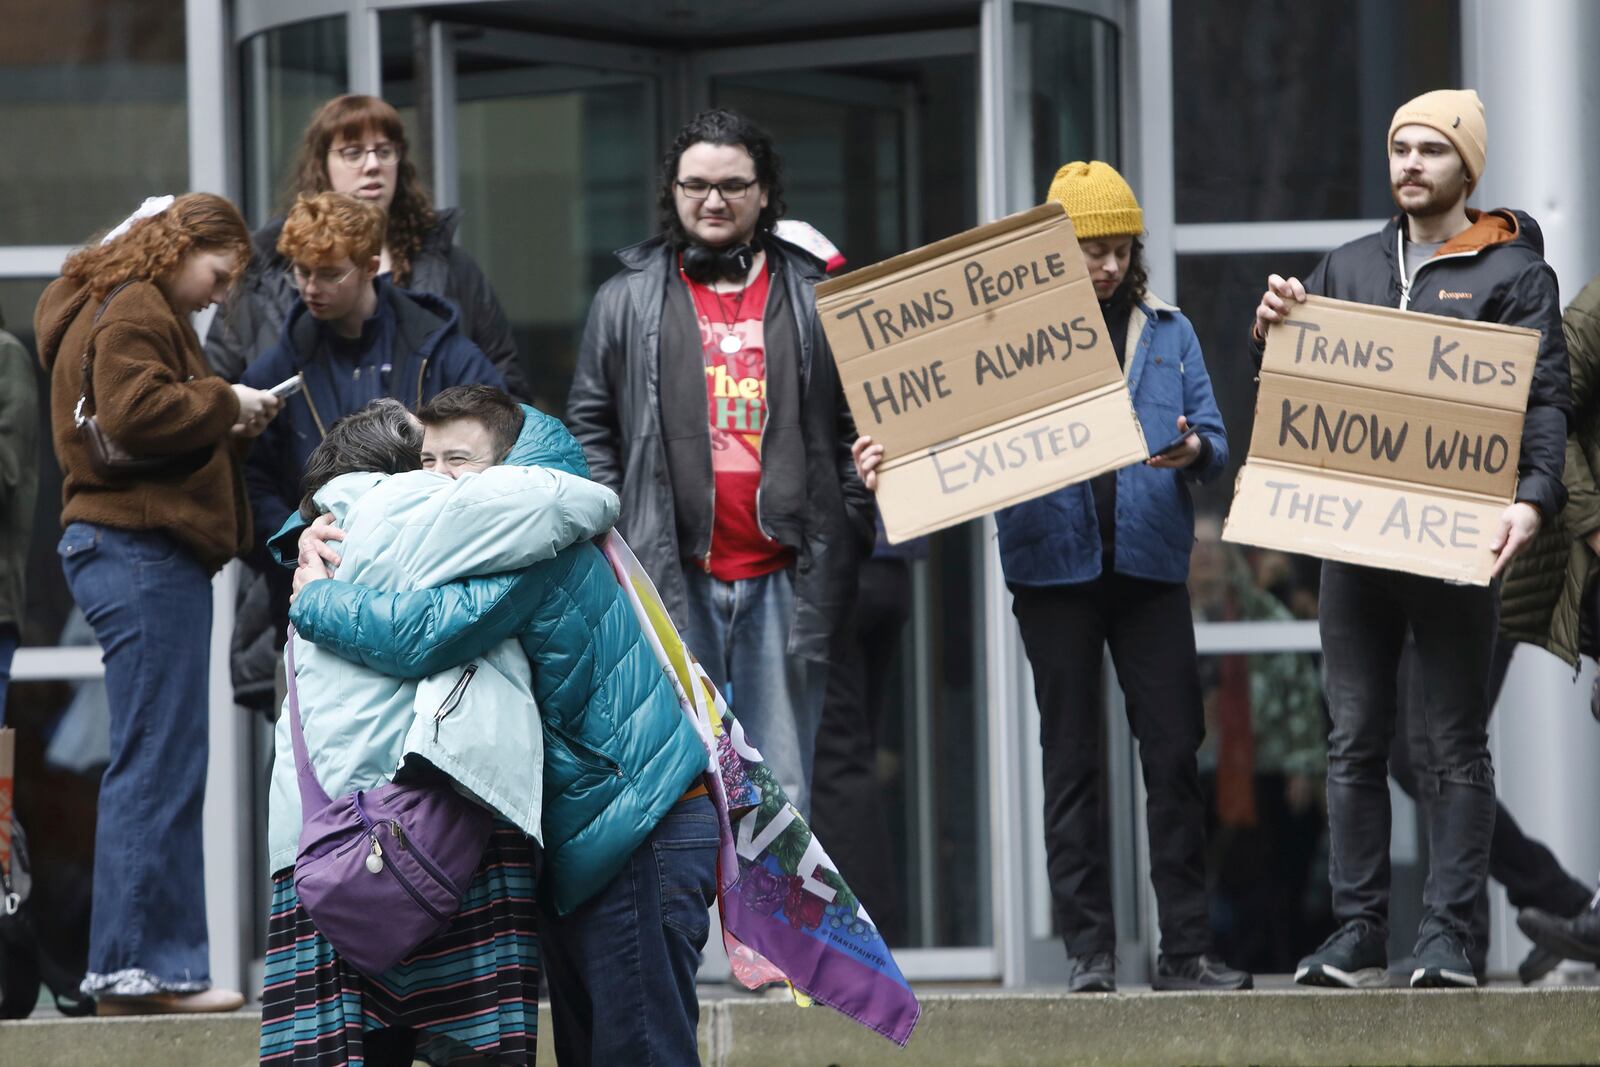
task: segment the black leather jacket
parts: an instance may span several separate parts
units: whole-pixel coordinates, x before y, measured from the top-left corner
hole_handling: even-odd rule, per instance
[[[585,450],[593,478],[618,491],[623,503],[618,529],[646,568],[675,620],[684,622],[687,594],[682,571],[685,561],[703,560],[711,545],[713,478],[703,379],[699,373],[662,376],[662,367],[686,367],[677,357],[691,349],[699,366],[699,338],[680,327],[693,323],[691,307],[669,307],[669,300],[689,304],[686,290],[678,283],[674,249],[659,236],[616,253],[625,269],[602,285],[592,304],[567,405],[568,423]],[[788,653],[816,660],[828,659],[855,603],[858,561],[870,554],[874,533],[875,506],[855,471],[849,450],[856,434],[815,305],[813,287],[824,276],[820,261],[773,237],[764,241],[773,278],[767,331],[768,407],[758,505],[760,521],[769,535],[796,552],[796,605],[788,642]]]

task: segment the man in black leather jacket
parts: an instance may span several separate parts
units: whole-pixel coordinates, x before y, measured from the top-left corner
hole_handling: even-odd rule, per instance
[[[601,286],[590,311],[567,408],[569,425],[584,447],[593,476],[623,498],[618,529],[643,563],[694,653],[723,692],[775,777],[801,812],[808,812],[811,763],[830,654],[855,597],[858,560],[871,551],[874,507],[856,472],[849,448],[856,435],[814,303],[813,287],[823,276],[823,264],[772,233],[783,210],[781,166],[768,136],[742,116],[715,109],[698,116],[680,131],[663,167],[660,198],[662,234],[617,253],[624,269]]]
[[[1296,969],[1302,984],[1350,986],[1380,984],[1385,980],[1389,884],[1388,740],[1394,729],[1398,663],[1408,627],[1416,639],[1430,765],[1420,769],[1430,847],[1430,868],[1411,978],[1413,987],[1474,987],[1472,913],[1486,875],[1496,804],[1487,736],[1487,681],[1497,626],[1498,579],[1488,587],[1455,584],[1402,572],[1324,561],[1319,609],[1326,695],[1332,720],[1327,786],[1334,913],[1343,925]],[[1392,194],[1402,213],[1379,232],[1331,251],[1304,282],[1272,275],[1255,314],[1254,345],[1307,293],[1473,320],[1528,327],[1542,332],[1524,419],[1515,500],[1503,511],[1494,541],[1496,574],[1561,510],[1567,495],[1561,479],[1572,403],[1555,274],[1542,258],[1543,240],[1533,219],[1518,211],[1470,211],[1465,204],[1487,161],[1483,104],[1471,90],[1437,90],[1411,100],[1396,111],[1387,136]]]

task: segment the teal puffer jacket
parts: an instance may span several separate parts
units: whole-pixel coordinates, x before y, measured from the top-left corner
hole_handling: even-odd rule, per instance
[[[333,580],[313,582],[297,597],[290,618],[302,636],[339,656],[391,675],[417,679],[473,659],[508,637],[517,637],[529,658],[544,732],[544,889],[560,915],[569,912],[609,883],[665,814],[708,768],[708,754],[658,663],[609,565],[596,547],[583,542],[520,572],[463,580],[432,589],[387,593]],[[581,448],[559,421],[526,407],[526,422],[507,464],[544,466],[588,476]]]

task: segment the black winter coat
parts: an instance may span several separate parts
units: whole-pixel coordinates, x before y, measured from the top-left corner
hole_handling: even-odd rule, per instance
[[[682,626],[686,616],[685,561],[704,559],[711,541],[713,476],[704,384],[699,372],[663,377],[661,368],[686,366],[676,358],[692,348],[695,367],[700,366],[700,344],[686,290],[678,281],[674,248],[659,236],[616,253],[625,269],[601,285],[592,304],[567,405],[568,423],[585,450],[593,478],[618,492],[623,503],[618,528],[649,573],[673,618]],[[858,562],[872,552],[876,508],[855,470],[850,451],[856,433],[815,305],[814,285],[824,277],[821,261],[778,239],[764,241],[772,276],[767,325],[768,408],[758,502],[760,522],[773,539],[795,551],[795,610],[788,641],[789,654],[826,661],[845,626],[856,596]]]
[[[1572,416],[1568,365],[1556,275],[1543,259],[1543,237],[1535,220],[1520,211],[1498,209],[1489,212],[1467,211],[1472,226],[1443,245],[1435,256],[1419,266],[1408,287],[1403,290],[1402,251],[1404,215],[1394,217],[1379,233],[1360,238],[1330,252],[1303,282],[1308,293],[1380,306],[1395,307],[1462,319],[1533,328],[1542,333],[1523,429],[1515,499],[1537,505],[1547,525],[1553,523],[1568,496],[1562,478],[1569,422]]]
[[[460,331],[489,358],[506,382],[509,391],[521,400],[527,398],[527,389],[509,323],[490,282],[471,256],[453,242],[462,214],[457,208],[438,212],[438,222],[412,263],[407,290],[445,297],[460,313]],[[289,264],[276,248],[284,220],[280,216],[253,234],[251,263],[206,337],[205,352],[209,364],[230,383],[240,381],[247,366],[278,343],[283,324],[299,295],[285,273]]]

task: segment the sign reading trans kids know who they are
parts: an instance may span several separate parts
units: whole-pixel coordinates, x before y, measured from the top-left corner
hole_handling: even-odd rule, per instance
[[[857,428],[885,447],[876,496],[889,540],[897,542],[965,521],[1147,457],[1146,445],[1070,223],[1061,206],[1051,202],[823,283],[817,289],[818,308]]]
[[[1540,336],[1537,331],[1312,297],[1268,332],[1248,460],[1239,474],[1223,540],[1482,585],[1488,584],[1496,554],[1490,549],[1502,513],[1515,492],[1522,424]]]

